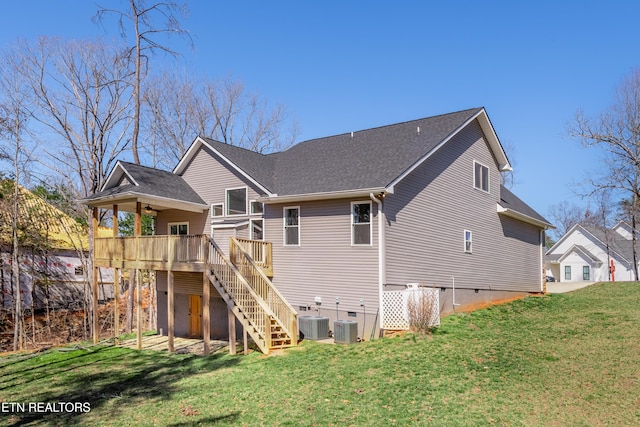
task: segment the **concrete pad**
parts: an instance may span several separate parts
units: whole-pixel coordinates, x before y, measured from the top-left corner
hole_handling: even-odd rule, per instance
[[[546,287],[547,289],[547,293],[555,294],[558,293],[565,293],[569,292],[589,286],[598,282],[547,282]]]

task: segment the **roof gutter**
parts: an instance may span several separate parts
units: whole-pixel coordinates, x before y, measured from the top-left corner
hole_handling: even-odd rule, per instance
[[[267,204],[284,203],[297,202],[312,201],[332,199],[349,198],[355,198],[368,197],[372,194],[379,195],[381,194],[394,193],[385,187],[376,187],[378,188],[362,189],[348,190],[328,192],[288,195],[278,196],[277,194],[264,196],[257,198],[256,201]]]
[[[531,224],[539,227],[543,229],[555,229],[555,226],[544,221],[542,221],[532,217],[511,209],[502,207],[498,203],[497,208],[497,213]]]

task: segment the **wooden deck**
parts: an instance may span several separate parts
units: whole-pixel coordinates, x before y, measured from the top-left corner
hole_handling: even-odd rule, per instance
[[[174,337],[174,353],[181,354],[192,354],[200,356],[204,354],[204,343],[202,339],[194,339]],[[142,350],[168,351],[168,337],[159,335],[142,337]],[[225,340],[211,340],[211,354],[224,351],[228,348],[229,342]],[[119,346],[127,348],[137,349],[137,339],[134,339],[121,342]]]

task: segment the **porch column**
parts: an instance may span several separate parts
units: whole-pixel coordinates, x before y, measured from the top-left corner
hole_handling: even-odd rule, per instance
[[[98,344],[99,327],[98,310],[99,312],[98,301],[98,268],[95,261],[95,241],[98,231],[98,207],[93,207],[92,223],[93,231],[92,266],[92,270],[93,281],[92,285],[93,319],[93,343]]]
[[[167,301],[168,323],[168,350],[170,353],[174,352],[174,275],[173,271],[169,270],[168,271],[167,285],[168,297]]]
[[[208,277],[206,272],[204,272],[203,276],[203,335],[204,355],[208,355],[210,352],[210,286]]]
[[[135,224],[134,235],[136,238],[136,309],[137,335],[137,349],[142,350],[142,312],[141,279],[139,265],[140,249],[141,223],[141,202],[136,202]]]
[[[229,306],[228,311],[228,315],[229,337],[229,350],[231,355],[236,355],[236,332],[235,317],[233,311]]]
[[[120,285],[119,281],[120,275],[120,269],[116,267],[114,270],[113,282],[114,302],[114,343],[116,346],[119,345],[119,315],[120,317],[119,308],[119,289]],[[118,236],[118,205],[114,203],[112,211],[113,212],[112,219],[112,226],[113,246],[115,249],[115,241]]]

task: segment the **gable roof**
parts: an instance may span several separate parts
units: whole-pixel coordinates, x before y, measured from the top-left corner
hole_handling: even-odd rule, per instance
[[[165,171],[122,161],[118,161],[107,178],[101,190],[81,201],[90,206],[102,206],[111,202],[128,198],[137,199],[152,206],[156,210],[160,208],[177,208],[199,212],[209,207],[202,199],[184,180],[181,176]]]
[[[498,140],[484,108],[475,108],[452,113],[380,127],[301,142],[285,151],[265,155],[225,144],[206,138],[198,137],[173,171],[180,175],[201,147],[205,146],[221,157],[232,167],[265,190],[266,200],[284,200],[288,198],[345,194],[377,192],[393,192],[394,186],[473,120],[477,119],[502,170],[510,170],[508,159]]]
[[[588,259],[594,263],[602,263],[603,261],[599,259],[599,258],[589,251],[583,246],[579,245],[574,245],[563,254],[558,257],[557,262],[560,262],[571,254],[575,252],[582,255],[584,259]]]
[[[546,257],[551,260],[555,260],[557,255],[552,253],[576,231],[580,231],[584,236],[599,244],[605,249],[607,245],[606,242],[609,241],[609,249],[611,254],[630,265],[633,265],[633,254],[632,241],[626,239],[614,230],[604,230],[597,227],[585,226],[578,223],[571,227],[546,253]],[[564,255],[558,254],[557,260]]]

